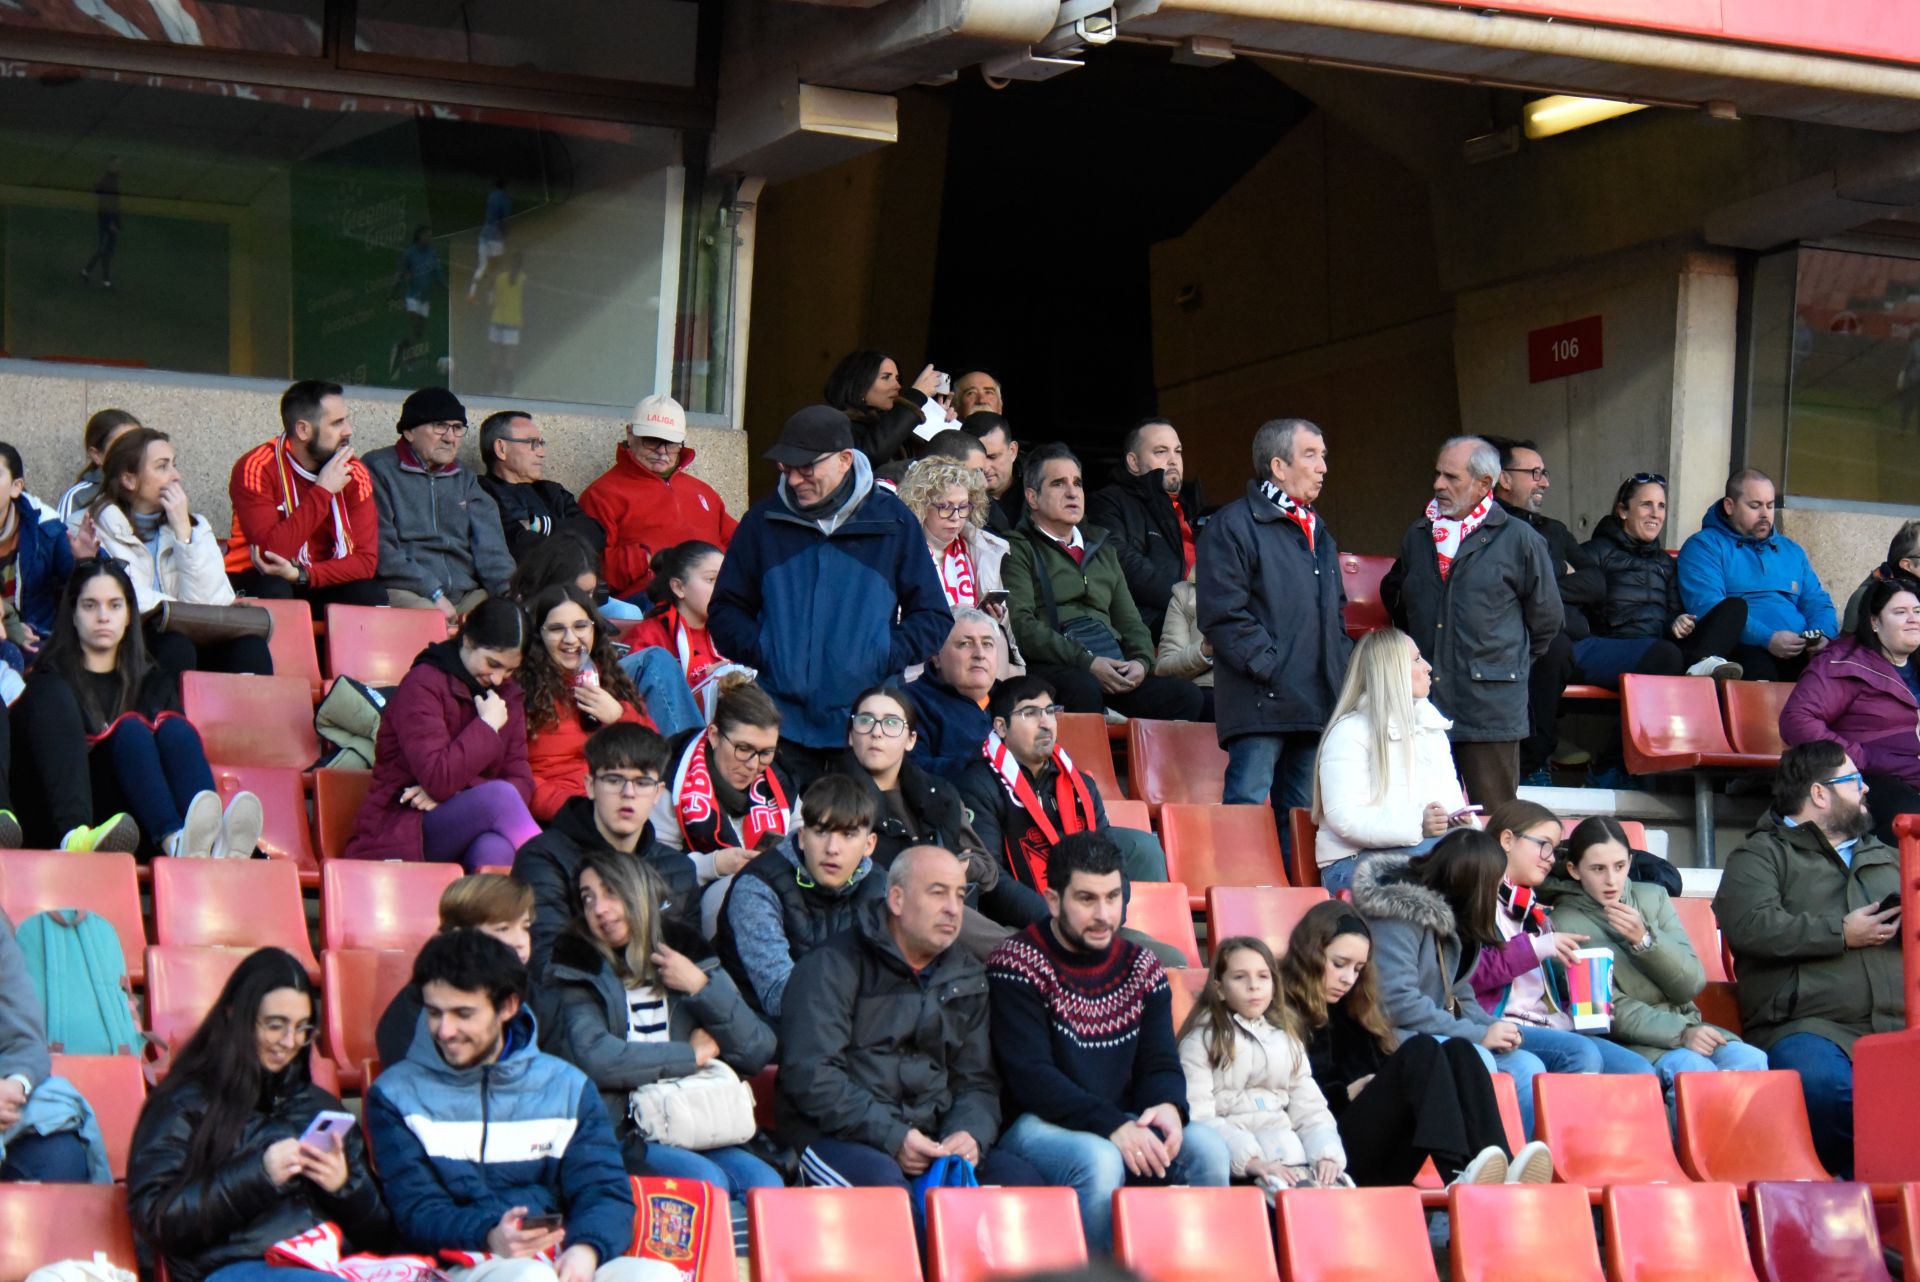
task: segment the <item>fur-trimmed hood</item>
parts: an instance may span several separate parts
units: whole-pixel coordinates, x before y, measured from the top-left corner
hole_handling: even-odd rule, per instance
[[[1353,877],[1351,890],[1354,907],[1365,917],[1401,920],[1450,940],[1458,937],[1455,916],[1447,901],[1435,892],[1406,880],[1414,856],[1375,854],[1361,859]]]

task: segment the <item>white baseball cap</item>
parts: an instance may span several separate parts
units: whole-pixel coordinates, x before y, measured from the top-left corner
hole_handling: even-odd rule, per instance
[[[686,414],[682,406],[667,394],[655,394],[642,399],[635,408],[633,421],[628,425],[628,432],[633,436],[650,437],[676,443],[684,443],[686,435]]]

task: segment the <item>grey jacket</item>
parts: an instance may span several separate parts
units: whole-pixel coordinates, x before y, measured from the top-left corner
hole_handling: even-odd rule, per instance
[[[1451,908],[1439,894],[1405,880],[1412,856],[1376,854],[1360,862],[1351,885],[1354,908],[1366,919],[1373,935],[1373,958],[1383,1005],[1400,1041],[1420,1033],[1479,1042],[1496,1018],[1481,1006],[1471,985],[1472,961],[1462,968],[1462,945]]]
[[[1541,657],[1563,624],[1563,609],[1547,544],[1537,532],[1495,503],[1482,525],[1463,540],[1445,581],[1439,575],[1431,520],[1423,516],[1407,530],[1398,559],[1381,584],[1382,601],[1433,666],[1431,701],[1454,723],[1449,737],[1456,742],[1516,742],[1529,734],[1527,681],[1532,662]]]
[[[408,453],[405,460],[396,445],[372,451],[363,457],[375,491],[379,534],[379,565],[376,580],[382,588],[403,590],[431,598],[438,591],[456,599],[481,588],[493,595],[503,595],[514,569],[496,504],[481,486],[477,475],[463,467],[431,473]]]
[[[45,1014],[36,989],[28,974],[25,958],[17,942],[14,926],[4,912],[0,910],[0,1080],[17,1075],[24,1077],[36,1087],[51,1075],[50,1055],[46,1037]]]

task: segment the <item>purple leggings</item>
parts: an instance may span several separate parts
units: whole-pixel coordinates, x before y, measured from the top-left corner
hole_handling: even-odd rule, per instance
[[[424,815],[423,840],[425,858],[435,861],[458,861],[471,873],[489,865],[511,866],[518,847],[541,831],[514,785],[504,780],[490,780],[461,791]]]

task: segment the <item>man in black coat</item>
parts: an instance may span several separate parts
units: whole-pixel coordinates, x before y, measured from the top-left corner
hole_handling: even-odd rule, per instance
[[[1026,504],[1018,456],[1020,448],[1007,419],[1000,412],[982,409],[964,415],[960,428],[979,441],[986,456],[984,473],[989,496],[987,528],[1005,538],[1011,536],[1026,514]]]
[[[574,496],[559,483],[543,480],[546,444],[531,416],[519,411],[503,411],[488,416],[481,424],[480,449],[484,472],[479,483],[495,501],[510,553],[517,564],[554,534],[569,533],[585,542],[599,556],[605,553],[605,529],[583,513]]]
[[[1198,482],[1186,480],[1180,436],[1167,420],[1154,416],[1135,426],[1126,439],[1122,463],[1115,467],[1108,485],[1089,496],[1088,521],[1107,530],[1113,538],[1131,595],[1157,645],[1173,588],[1195,567],[1195,541],[1204,521],[1203,501]]]

